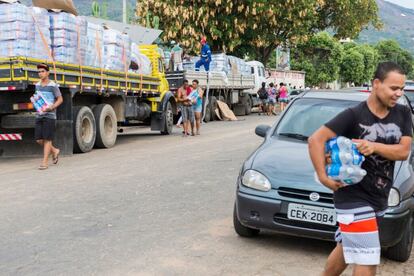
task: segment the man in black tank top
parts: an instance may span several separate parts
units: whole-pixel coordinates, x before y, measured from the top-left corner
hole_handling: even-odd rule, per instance
[[[395,161],[407,159],[411,151],[412,131],[411,110],[407,107],[396,103],[402,95],[405,83],[405,76],[403,70],[396,63],[388,62],[379,64],[374,77],[372,92],[367,101],[361,103],[354,107],[345,110],[314,133],[309,139],[309,152],[316,172],[321,183],[334,191],[334,201],[339,227],[336,239],[339,243],[329,257],[325,268],[324,275],[339,275],[344,271],[348,264],[354,264],[354,275],[375,275],[376,267],[379,263],[381,249],[379,240],[377,219],[383,215],[387,207],[387,200],[392,186]],[[365,178],[358,184],[346,186],[329,178],[325,171],[325,161],[324,150],[326,141],[337,136],[344,136],[353,140],[359,151],[367,158],[361,167],[367,171]]]

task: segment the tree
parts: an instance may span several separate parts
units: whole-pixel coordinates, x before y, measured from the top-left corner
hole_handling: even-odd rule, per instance
[[[412,70],[410,74],[409,72],[407,76],[409,78],[407,79],[414,80],[414,61],[412,65]]]
[[[163,40],[166,41],[174,39],[193,52],[198,52],[199,42],[201,36],[205,35],[214,50],[236,53],[240,56],[247,54],[253,56],[266,63],[274,49],[280,45],[295,45],[305,41],[315,33],[326,28],[330,28],[340,37],[356,37],[360,30],[371,23],[378,27],[377,7],[375,0],[361,0],[357,1],[341,0],[324,1],[320,0],[275,0],[271,1],[255,0],[207,0],[201,1],[179,0],[145,0],[137,2],[137,12],[142,24],[146,25],[146,15],[158,16],[160,20],[160,28],[164,30]]]
[[[397,41],[393,40],[385,40],[380,42],[375,46],[378,52],[379,58],[379,62],[393,61],[400,65],[406,73],[407,75],[411,75],[413,71],[413,67],[414,59],[412,55],[408,51],[401,48]]]
[[[360,80],[360,84],[367,83],[369,83],[372,79],[378,63],[378,53],[376,49],[374,47],[367,44],[362,44],[364,45],[359,45],[355,48],[359,53],[363,55],[364,61],[364,71],[362,79]]]
[[[344,58],[341,65],[341,77],[343,81],[348,82],[353,82],[359,84],[367,83],[371,81],[377,66],[378,62],[378,53],[374,47],[367,44],[358,44],[354,42],[344,44],[345,54]],[[360,54],[363,58],[363,69],[361,75],[360,68]],[[358,66],[353,73],[352,71],[352,67],[348,67],[354,62],[354,66]],[[350,74],[353,75],[353,77],[350,77]],[[355,54],[358,53],[359,55]],[[354,60],[351,59],[354,58]]]
[[[364,55],[362,54],[355,47],[349,49],[345,51],[343,59],[341,63],[340,70],[341,77],[342,81],[347,82],[352,82],[356,84],[362,84],[364,77],[365,66],[364,59]]]
[[[343,47],[336,39],[326,32],[322,32],[317,34],[303,44],[299,44],[296,48],[292,49],[291,55],[292,57],[292,69],[307,71],[306,79],[307,85],[318,86],[337,80],[339,78],[340,66],[343,55]]]

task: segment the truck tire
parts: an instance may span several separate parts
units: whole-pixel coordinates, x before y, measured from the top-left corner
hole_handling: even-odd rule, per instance
[[[204,122],[208,123],[209,122],[211,121],[211,110],[210,101],[206,106],[205,110],[204,111]]]
[[[168,135],[172,134],[174,122],[172,106],[170,102],[168,102],[165,109],[163,114],[164,118],[164,125],[162,131],[161,129],[161,134],[164,135]]]
[[[233,224],[235,232],[240,236],[249,238],[257,236],[260,232],[260,230],[247,227],[241,224],[237,216],[236,205],[235,203],[234,207],[233,216]]]
[[[218,107],[217,98],[214,96],[212,96],[210,100],[211,112],[211,119],[212,121],[217,120],[218,120],[218,118],[215,111]]]
[[[237,104],[233,105],[233,113],[237,116],[242,116],[246,115],[246,110],[245,105],[238,103],[240,104]]]
[[[109,148],[113,147],[116,141],[117,137],[117,120],[115,112],[111,105],[105,104],[99,104],[93,108],[93,113],[95,118],[96,126],[96,136],[95,147],[100,148]]]
[[[73,144],[75,153],[84,153],[88,152],[92,150],[95,143],[96,137],[96,128],[95,119],[92,111],[89,107],[85,106],[74,106],[73,109]]]
[[[389,248],[386,252],[386,257],[389,259],[400,262],[406,262],[410,257],[413,244],[414,230],[414,220],[412,216],[410,216],[410,218],[407,224],[406,225],[405,231],[402,238],[399,243],[398,243],[394,246]]]
[[[253,104],[252,98],[249,96],[248,95],[245,103],[245,114],[247,115],[251,114],[252,110]]]

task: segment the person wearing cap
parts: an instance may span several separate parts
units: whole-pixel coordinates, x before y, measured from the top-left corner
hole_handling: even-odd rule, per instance
[[[58,162],[60,150],[54,147],[52,143],[55,135],[56,127],[56,110],[63,102],[63,97],[57,84],[49,79],[49,66],[45,64],[39,64],[37,67],[40,80],[36,85],[35,94],[38,98],[40,96],[50,105],[42,112],[37,112],[35,124],[35,139],[37,143],[43,147],[43,159],[39,169],[44,170],[48,168],[48,159],[51,154],[53,159],[53,164],[57,164]]]
[[[201,66],[204,66],[206,72],[207,71],[208,73],[209,69],[211,60],[211,51],[210,47],[207,42],[205,37],[203,37],[201,41],[202,47],[201,52],[201,56],[200,60],[196,63],[195,68],[196,71],[199,71]]]

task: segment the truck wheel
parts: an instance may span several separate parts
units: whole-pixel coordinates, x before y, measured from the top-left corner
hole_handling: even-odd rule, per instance
[[[73,109],[73,118],[74,152],[77,153],[85,153],[91,151],[95,143],[96,135],[96,130],[95,119],[91,109],[85,106],[75,106]]]
[[[253,104],[252,100],[250,96],[247,96],[247,99],[245,103],[245,114],[247,115],[251,114]]]
[[[115,112],[111,106],[107,104],[99,104],[93,108],[93,113],[95,118],[96,124],[96,136],[95,147],[100,148],[111,148],[115,144],[117,137],[117,120]]]
[[[237,116],[242,116],[246,115],[246,110],[245,105],[239,103],[234,105],[233,106],[233,113]]]
[[[405,262],[410,258],[413,242],[414,232],[414,221],[412,216],[410,216],[410,218],[406,226],[406,228],[402,238],[400,242],[394,246],[389,248],[386,253],[387,258],[388,258],[395,261],[401,262]]]
[[[173,120],[173,113],[172,106],[170,102],[168,102],[166,106],[166,110],[165,110],[163,115],[164,117],[164,123],[163,130],[161,130],[161,134],[166,135],[170,135],[172,132],[174,123]]]
[[[233,224],[235,231],[239,236],[244,237],[248,237],[248,238],[256,236],[260,233],[260,230],[259,229],[255,229],[248,227],[245,226],[241,224],[237,216],[236,205],[234,205],[233,218]]]
[[[211,108],[210,101],[206,106],[206,107],[204,111],[204,122],[208,123],[209,122],[211,121]]]
[[[217,98],[214,96],[212,96],[210,100],[211,112],[211,120],[213,121],[218,119],[218,118],[215,111],[218,107]]]

